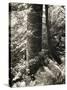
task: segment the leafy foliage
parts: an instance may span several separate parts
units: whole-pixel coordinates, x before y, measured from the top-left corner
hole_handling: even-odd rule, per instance
[[[11,19],[9,24],[11,37],[10,38],[11,46],[10,44],[11,50],[11,71],[13,87],[17,87],[28,86],[43,85],[54,84],[58,84],[65,83],[65,72],[64,61],[65,43],[65,9],[63,6],[60,6],[48,5],[48,19],[49,29],[50,35],[49,35],[51,43],[52,43],[52,47],[55,48],[55,52],[59,53],[57,54],[62,61],[62,64],[60,65],[55,61],[49,52],[48,47],[48,34],[46,26],[46,20],[45,11],[43,11],[44,15],[43,16],[41,12],[42,8],[42,6],[40,9],[39,5],[35,4],[30,4],[14,3],[10,3],[10,15]],[[42,40],[42,47],[40,47],[40,49],[41,51],[37,53],[37,55],[30,59],[27,59],[27,53],[28,55],[27,49],[30,47],[26,46],[28,45],[28,43],[31,48],[35,45],[37,46],[38,44],[39,43],[35,44],[35,39],[38,41],[39,40],[37,39]],[[35,53],[34,47],[32,50],[30,49],[30,53],[33,50],[33,53]],[[42,37],[41,38],[41,34],[40,30],[42,29]],[[40,13],[35,15],[36,11],[38,13]],[[39,23],[40,21],[44,21],[40,23]],[[35,7],[39,6],[38,7],[38,8]],[[42,26],[42,28],[41,28],[40,26]],[[34,44],[31,43],[34,42]],[[30,13],[33,12],[35,13]],[[26,38],[31,38],[29,39]],[[30,44],[29,41],[29,40],[30,40]],[[34,39],[32,38],[36,38]],[[37,29],[39,30],[36,30]],[[32,56],[32,53],[31,54]]]

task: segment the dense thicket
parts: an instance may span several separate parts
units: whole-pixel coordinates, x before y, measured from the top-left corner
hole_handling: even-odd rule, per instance
[[[16,87],[23,86],[30,86],[51,84],[58,84],[65,83],[65,70],[64,66],[65,48],[65,7],[63,6],[45,5],[29,4],[15,3],[11,3],[9,6],[9,15],[10,19],[9,26],[9,36],[10,52],[11,59],[10,68],[10,72],[12,80],[12,86],[18,86]]]

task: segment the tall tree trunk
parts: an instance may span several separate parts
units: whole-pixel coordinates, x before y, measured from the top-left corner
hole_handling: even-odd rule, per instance
[[[43,9],[42,20],[42,51],[45,51],[43,52],[47,54],[48,50],[48,39],[47,34],[46,23],[46,19],[45,15],[46,17],[45,12],[45,5],[43,5]]]
[[[28,42],[27,41],[28,53],[28,59],[34,58],[37,54],[38,56],[38,52],[41,51],[41,43],[42,39],[41,41],[42,37],[42,5],[34,5],[36,4],[32,5],[32,10],[28,13],[27,22],[28,22],[27,25],[27,29],[29,33],[27,40]]]

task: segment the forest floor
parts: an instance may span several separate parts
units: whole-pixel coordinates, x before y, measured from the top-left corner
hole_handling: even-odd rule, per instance
[[[48,57],[49,61],[49,62],[47,66],[44,65],[40,67],[39,68],[35,74],[33,74],[29,75],[25,73],[27,69],[25,71],[27,61],[25,61],[23,62],[23,60],[21,60],[22,62],[18,63],[14,69],[15,78],[14,76],[13,80],[14,82],[12,86],[13,87],[17,87],[32,86],[40,86],[44,85],[42,86],[47,85],[51,85],[60,84],[64,84],[65,82],[65,66],[64,59],[62,56],[62,62],[63,60],[62,64],[58,65],[60,64],[57,64],[57,62],[52,60],[49,58]]]

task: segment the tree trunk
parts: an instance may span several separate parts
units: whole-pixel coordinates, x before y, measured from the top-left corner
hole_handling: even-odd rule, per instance
[[[38,56],[38,52],[41,51],[41,43],[42,39],[41,41],[42,37],[42,5],[32,5],[32,10],[28,13],[27,22],[28,22],[27,25],[27,29],[29,33],[27,40],[28,42],[27,41],[28,53],[28,59],[34,58],[37,54]]]

